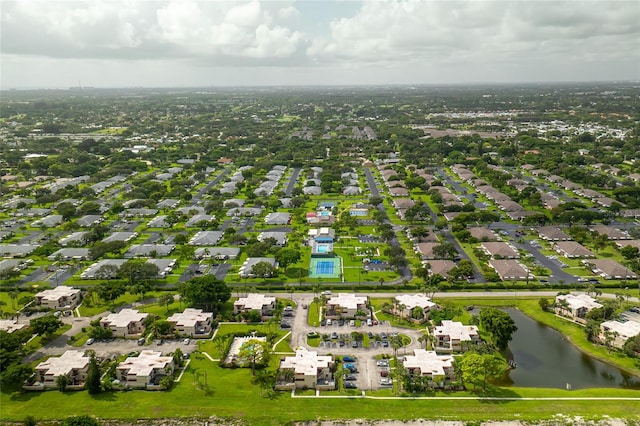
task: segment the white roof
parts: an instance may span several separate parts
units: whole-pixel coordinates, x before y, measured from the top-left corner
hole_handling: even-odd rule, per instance
[[[4,319],[0,319],[0,330],[3,330],[9,333],[20,330],[28,326],[29,324],[25,322],[26,323],[18,323],[14,320]]]
[[[568,303],[569,307],[573,310],[581,308],[593,309],[602,307],[603,305],[599,303],[593,298],[586,294],[580,294],[576,295],[572,294],[565,295],[558,295],[555,300],[564,300]]]
[[[453,365],[453,356],[449,355],[437,355],[435,351],[427,351],[423,349],[414,349],[414,356],[406,355],[403,364],[406,369],[412,368],[416,368],[420,369],[422,375],[442,376],[446,375],[444,368],[451,368]]]
[[[367,296],[358,296],[353,293],[339,293],[332,296],[329,300],[329,304],[334,305],[340,306],[347,309],[357,309],[359,305],[366,305],[367,301]]]
[[[112,313],[107,316],[100,321],[103,322],[107,322],[111,325],[118,327],[127,327],[129,324],[142,321],[144,319],[150,314],[146,313],[141,313],[137,310],[133,309],[123,309],[117,313]]]
[[[118,369],[124,369],[128,370],[127,375],[134,375],[144,377],[150,376],[154,369],[163,369],[173,362],[173,358],[169,356],[162,356],[162,353],[150,350],[143,350],[138,357],[128,357],[125,361],[118,365]]]
[[[90,357],[84,355],[84,352],[73,350],[65,351],[60,357],[53,357],[39,364],[36,368],[38,370],[46,370],[45,374],[54,376],[54,377],[67,374],[74,369],[82,369],[87,366],[90,360]]]
[[[255,310],[261,310],[263,306],[268,305],[275,303],[276,297],[266,296],[262,294],[250,293],[245,297],[240,298],[233,304],[237,306],[242,306],[246,309]]]
[[[628,321],[623,323],[618,321],[606,321],[601,324],[601,328],[610,330],[612,332],[617,332],[620,338],[627,339],[635,336],[640,334],[640,323],[633,321]]]
[[[207,320],[212,318],[213,314],[209,312],[204,312],[200,309],[188,308],[181,313],[176,313],[171,316],[167,319],[169,322],[173,322],[180,326],[195,326],[199,322],[206,322]]]
[[[458,322],[447,320],[443,320],[440,325],[434,329],[434,336],[449,336],[453,340],[467,341],[472,340],[472,336],[478,336],[478,327],[471,325],[464,325],[460,322]]]
[[[406,307],[406,309],[412,309],[416,307],[426,308],[430,308],[437,305],[433,301],[432,303],[431,299],[423,294],[404,294],[394,297],[398,302]]]
[[[281,363],[279,368],[284,369],[293,369],[296,374],[302,374],[308,376],[316,376],[319,369],[328,368],[333,361],[331,356],[319,356],[316,351],[309,351],[304,348],[297,348],[295,356],[286,357]]]
[[[80,292],[81,290],[66,286],[59,286],[53,289],[45,290],[36,294],[36,297],[40,298],[47,301],[57,301],[64,297],[71,297]]]

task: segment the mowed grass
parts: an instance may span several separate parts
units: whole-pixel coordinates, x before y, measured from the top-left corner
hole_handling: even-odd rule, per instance
[[[260,388],[251,383],[251,369],[224,369],[200,355],[195,355],[180,383],[168,392],[156,392],[138,391],[105,393],[95,396],[89,395],[86,391],[61,393],[57,391],[27,393],[1,394],[2,420],[22,420],[28,414],[38,419],[55,419],[72,415],[89,414],[104,418],[135,419],[171,417],[208,417],[239,418],[252,425],[282,425],[291,421],[358,418],[406,420],[420,418],[477,421],[485,419],[506,420],[510,419],[535,420],[550,418],[560,413],[570,416],[583,416],[587,418],[600,418],[607,416],[638,419],[638,400],[618,400],[613,403],[573,400],[518,401],[442,400],[432,399],[412,400],[408,398],[396,399],[364,399],[355,397],[333,398],[292,398],[288,392],[282,392],[274,399],[261,396]],[[596,389],[576,391],[523,389],[517,388],[496,392],[495,396],[518,397],[616,397],[639,398],[640,392],[614,389]],[[390,397],[388,390],[370,394],[382,398]],[[470,396],[469,392],[454,394],[437,394],[437,396]],[[336,391],[321,394],[335,396],[341,395]]]

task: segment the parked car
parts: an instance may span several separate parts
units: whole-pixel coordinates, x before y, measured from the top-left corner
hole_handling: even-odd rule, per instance
[[[331,335],[331,339],[338,339],[338,334],[335,332],[334,331]]]
[[[343,356],[343,361],[346,362],[355,362],[355,358],[351,356]]]
[[[357,377],[351,374],[347,375],[345,375],[344,378],[345,381],[356,381],[357,379]]]
[[[388,361],[384,360],[379,360],[381,361],[377,361],[376,364],[379,367],[389,367],[389,365]]]
[[[189,338],[185,338],[183,342],[185,345],[189,345],[190,344],[190,340]]]
[[[393,385],[393,380],[390,378],[386,377],[382,377],[380,380],[380,385],[387,386],[389,386]]]
[[[357,389],[357,385],[355,383],[351,382],[346,382],[344,385],[345,389]]]
[[[138,346],[141,346],[145,344],[146,340],[145,338],[139,338],[137,341]]]
[[[349,325],[353,327],[354,326],[356,325],[355,320],[350,320]]]
[[[92,345],[95,341],[95,339],[93,338],[89,338],[86,343],[88,345]]]

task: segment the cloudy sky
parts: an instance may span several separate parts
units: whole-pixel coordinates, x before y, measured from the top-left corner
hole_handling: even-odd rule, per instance
[[[3,88],[93,86],[98,87],[154,87],[279,85],[504,83],[521,82],[640,80],[640,0],[599,0],[586,1],[536,0],[489,1],[426,0],[390,1],[302,0],[279,1],[245,0],[230,1],[210,0],[0,0],[0,84]]]

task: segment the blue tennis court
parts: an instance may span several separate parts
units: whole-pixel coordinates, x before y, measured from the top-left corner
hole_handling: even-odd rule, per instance
[[[325,278],[340,278],[340,258],[311,258],[310,262],[309,275],[310,278],[316,278],[320,277]]]

